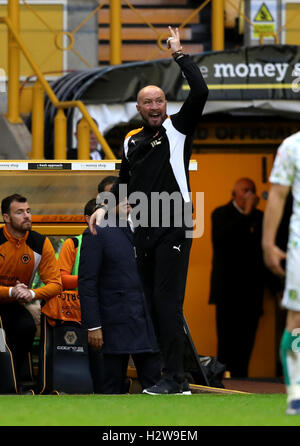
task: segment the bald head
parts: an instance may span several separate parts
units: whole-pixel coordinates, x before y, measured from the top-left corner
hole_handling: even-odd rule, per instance
[[[164,92],[161,88],[154,85],[150,85],[145,87],[140,90],[137,96],[137,109],[146,124],[150,127],[155,128],[159,128],[163,122],[166,118],[166,107],[167,103]]]
[[[247,189],[247,191],[252,191],[250,192],[256,193],[256,187],[254,181],[249,178],[245,177],[237,180],[234,186],[234,192],[236,192],[236,190],[242,187]]]
[[[254,181],[249,178],[241,178],[236,181],[232,194],[234,199],[236,203],[240,208],[244,210],[245,208],[247,197],[249,197],[249,195],[255,195],[256,193],[256,187]]]
[[[143,101],[145,97],[150,96],[152,97],[154,95],[163,97],[165,101],[165,95],[163,91],[160,87],[153,85],[149,85],[147,86],[146,86],[139,91],[137,97],[137,103],[140,103],[140,101]]]

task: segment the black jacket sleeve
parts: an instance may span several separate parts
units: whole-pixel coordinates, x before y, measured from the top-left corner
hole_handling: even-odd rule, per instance
[[[208,89],[198,66],[189,55],[185,55],[178,59],[177,62],[181,69],[184,76],[189,84],[190,90],[189,94],[187,98],[178,113],[175,114],[171,117],[173,124],[177,130],[184,134],[188,134],[194,131],[201,118],[202,114],[208,95]]]
[[[83,235],[80,255],[80,259],[78,275],[78,289],[79,293],[82,317],[82,323],[85,328],[93,328],[100,327],[102,324],[99,302],[99,285],[102,261],[103,259],[103,238],[101,235],[93,236],[87,229]]]

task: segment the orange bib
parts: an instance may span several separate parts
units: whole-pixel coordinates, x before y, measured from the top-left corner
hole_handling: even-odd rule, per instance
[[[46,301],[45,305],[42,307],[42,311],[48,318],[50,325],[55,326],[56,324],[55,320],[58,319],[58,320],[81,323],[81,316],[80,299],[77,290],[64,290],[62,293]]]

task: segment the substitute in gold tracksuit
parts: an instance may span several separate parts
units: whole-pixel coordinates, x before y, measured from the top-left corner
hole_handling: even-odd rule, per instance
[[[0,231],[0,315],[7,339],[8,344],[13,354],[15,365],[17,382],[26,380],[29,376],[24,376],[23,370],[25,361],[32,346],[36,330],[36,326],[32,316],[24,304],[32,302],[37,299],[45,301],[60,293],[62,289],[60,274],[54,250],[50,241],[47,237],[31,230],[31,212],[26,198],[18,194],[14,194],[2,200],[1,209],[5,225]],[[37,269],[45,286],[32,291],[31,286]]]
[[[76,322],[81,323],[81,312],[78,291],[78,271],[80,254],[80,250],[82,239],[82,233],[79,236],[67,238],[62,245],[58,259],[58,264],[60,272],[63,290],[56,298],[47,301],[42,308],[42,312],[47,318],[48,323],[53,326],[66,322]],[[86,204],[84,208],[84,216],[87,224],[94,210],[96,203],[96,199],[91,199]]]

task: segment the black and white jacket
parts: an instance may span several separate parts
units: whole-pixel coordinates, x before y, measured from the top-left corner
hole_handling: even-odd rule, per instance
[[[124,143],[124,150],[118,183],[114,187],[113,192],[118,195],[118,184],[126,184],[128,188],[128,197],[135,192],[142,192],[149,198],[153,192],[161,193],[166,192],[170,194],[176,191],[180,193],[184,204],[190,204],[189,163],[192,152],[192,140],[197,125],[201,118],[208,94],[208,90],[199,68],[189,55],[183,55],[177,62],[190,87],[189,95],[177,113],[167,117],[158,130],[146,126],[130,132],[126,137]]]

